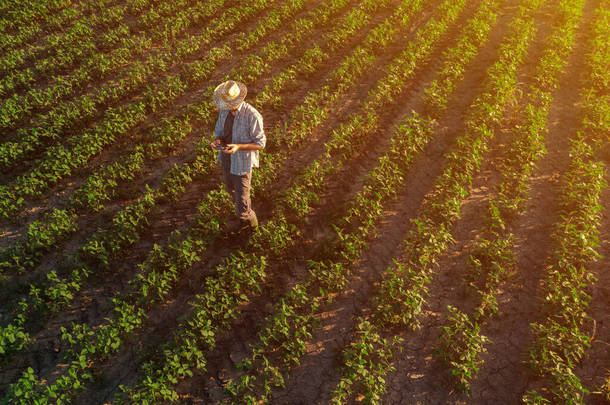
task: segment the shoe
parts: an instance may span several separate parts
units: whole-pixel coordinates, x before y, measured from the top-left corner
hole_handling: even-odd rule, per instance
[[[256,230],[258,227],[258,221],[256,215],[252,215],[254,216],[248,221],[250,229],[252,230]]]
[[[251,232],[255,231],[258,227],[258,221],[255,214],[248,220],[240,220],[228,228],[228,232],[233,235],[239,234],[247,230],[247,231]]]

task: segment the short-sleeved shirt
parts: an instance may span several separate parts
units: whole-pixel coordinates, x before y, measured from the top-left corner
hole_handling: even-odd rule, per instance
[[[237,144],[255,143],[260,146],[264,147],[266,143],[266,139],[263,128],[263,120],[261,114],[253,107],[246,102],[242,102],[234,118],[232,134],[232,143]],[[239,150],[235,153],[230,155],[231,163],[230,173],[237,175],[243,175],[251,172],[252,167],[259,167],[259,150]],[[220,110],[218,118],[215,128],[215,138],[224,138],[224,126],[229,110]],[[217,162],[221,163],[221,157],[222,151],[218,151]]]

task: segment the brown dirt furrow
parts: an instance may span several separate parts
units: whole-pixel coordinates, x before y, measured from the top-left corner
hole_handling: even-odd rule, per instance
[[[420,321],[422,325],[421,330],[402,334],[405,340],[403,350],[395,364],[397,371],[388,377],[388,392],[384,403],[392,404],[409,403],[489,403],[500,398],[502,403],[515,403],[502,395],[502,385],[484,393],[492,397],[476,396],[468,397],[455,391],[447,380],[447,369],[435,359],[435,351],[441,329],[445,324],[446,308],[448,304],[469,312],[475,304],[474,297],[470,296],[461,279],[466,274],[466,263],[472,244],[480,235],[485,223],[489,193],[501,181],[498,164],[511,134],[508,128],[515,124],[512,120],[513,112],[511,106],[506,113],[506,119],[501,128],[497,129],[479,174],[475,177],[468,196],[462,206],[460,218],[453,227],[452,232],[455,242],[448,252],[441,257],[437,277],[430,285],[428,307]],[[525,62],[518,75],[524,91],[527,83],[539,58],[552,21],[548,5],[535,16],[538,31]],[[493,37],[501,36],[504,30],[493,30]],[[505,299],[500,297],[500,306],[505,305]],[[501,18],[506,21],[507,14]]]
[[[570,57],[563,78],[560,87],[554,94],[554,101],[549,114],[545,144],[548,152],[540,161],[530,180],[531,192],[522,215],[513,225],[515,237],[516,274],[502,286],[498,296],[499,312],[481,331],[495,343],[489,346],[479,377],[473,385],[472,396],[479,404],[501,399],[518,403],[533,378],[525,363],[529,357],[527,351],[532,341],[530,323],[540,320],[541,281],[546,277],[546,271],[554,247],[552,236],[559,217],[558,197],[560,176],[566,171],[569,160],[569,140],[580,126],[581,115],[579,105],[579,94],[584,84],[582,55],[585,51],[587,33],[596,1],[589,1],[585,3],[582,23],[576,32],[576,46]]]

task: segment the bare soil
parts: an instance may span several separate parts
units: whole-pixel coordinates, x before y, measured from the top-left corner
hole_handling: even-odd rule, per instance
[[[395,358],[396,371],[389,374],[383,404],[465,404],[520,403],[523,393],[544,383],[530,371],[526,363],[532,336],[530,324],[541,319],[541,287],[552,255],[554,225],[559,221],[558,190],[561,177],[569,161],[569,141],[581,124],[580,92],[585,84],[584,56],[594,9],[604,0],[587,0],[575,47],[552,105],[545,142],[547,150],[530,179],[530,196],[521,215],[510,224],[515,236],[516,272],[502,284],[498,296],[499,312],[482,325],[481,333],[491,339],[470,396],[457,391],[449,381],[446,368],[436,360],[435,353],[449,304],[467,311],[477,304],[462,282],[471,245],[483,233],[488,196],[500,179],[499,166],[510,140],[514,111],[508,109],[506,121],[498,128],[452,231],[455,242],[442,257],[418,331],[399,333],[404,340],[402,353]],[[464,131],[464,118],[469,105],[481,91],[487,68],[494,62],[507,26],[517,11],[518,0],[507,0],[489,39],[467,69],[430,143],[413,163],[395,198],[384,206],[384,217],[361,260],[353,264],[354,271],[347,288],[315,316],[320,322],[299,365],[290,371],[284,388],[274,390],[271,404],[327,404],[341,376],[341,350],[352,340],[357,317],[370,314],[370,300],[383,271],[397,258],[400,262],[405,237],[424,204],[434,192],[434,185],[456,140]],[[326,190],[307,221],[300,243],[270,265],[263,291],[240,309],[240,315],[218,339],[216,348],[207,354],[208,366],[176,385],[181,404],[217,403],[227,400],[226,383],[243,375],[236,365],[249,354],[263,320],[273,312],[273,306],[292,286],[308,277],[307,260],[321,258],[334,232],[329,223],[345,214],[347,203],[362,187],[366,176],[388,147],[392,128],[413,111],[423,110],[422,95],[442,62],[442,51],[455,44],[456,35],[480,2],[470,2],[430,57],[422,63],[400,99],[381,114],[380,128],[326,185]],[[51,384],[67,369],[66,344],[60,340],[60,328],[75,322],[97,327],[110,315],[110,298],[130,290],[127,282],[135,276],[154,244],[165,245],[172,230],[188,231],[193,225],[199,201],[220,184],[220,173],[216,168],[207,178],[197,178],[177,202],[161,202],[150,215],[151,227],[108,271],[101,271],[90,278],[68,309],[43,320],[35,332],[33,345],[26,353],[2,363],[0,374],[0,396],[27,366]],[[180,280],[168,300],[151,308],[143,327],[127,339],[120,353],[93,367],[95,378],[76,398],[75,404],[105,404],[111,402],[121,386],[132,384],[140,378],[142,363],[159,357],[159,349],[192,311],[189,304],[205,281],[230,254],[247,247],[247,239],[237,240],[222,236],[213,241],[201,258]],[[156,186],[171,167],[192,158],[194,145],[214,128],[197,121],[196,127],[166,158],[147,163],[139,179],[121,185],[122,192],[100,213],[79,212],[79,232],[45,256],[34,271],[0,281],[4,293],[0,300],[0,326],[4,326],[19,297],[26,295],[28,283],[66,264],[66,256],[76,252],[83,242],[144,190],[146,185]],[[0,221],[0,247],[10,246],[22,236],[29,224],[53,207],[65,207],[71,192],[99,166],[120,160],[161,118],[179,115],[185,105],[211,95],[205,92],[251,54],[285,34],[291,19],[248,52],[237,52],[202,84],[191,88],[172,105],[151,115],[128,136],[91,160],[87,167],[51,188],[42,198],[28,201],[24,214],[15,221]],[[299,149],[292,153],[276,184],[254,195],[253,204],[262,225],[274,216],[274,199],[292,184],[299,171],[319,157],[332,131],[338,128],[360,105],[392,60],[428,19],[439,0],[432,0],[404,33],[402,40],[379,57],[374,68],[336,104],[325,121]],[[610,187],[604,191],[599,253],[604,256],[590,267],[598,280],[591,290],[590,327],[591,345],[576,372],[591,393],[586,396],[586,404],[607,404],[599,393],[610,373],[610,202]],[[394,11],[391,6],[375,14],[367,27],[359,32],[314,75],[307,76],[285,94],[285,108],[263,110],[267,136],[285,125],[290,111],[301,104],[308,93],[324,85],[333,69],[360,44],[367,32]],[[549,1],[536,16],[537,35],[518,77],[521,89],[526,92],[552,26],[554,2]],[[248,85],[248,98],[254,98],[273,77],[332,29],[332,24],[313,31],[304,44],[274,66],[270,73]],[[322,0],[312,0],[293,19],[299,18],[321,4]],[[29,168],[26,162],[1,180],[3,184]],[[239,28],[245,31],[254,28],[263,12]],[[211,45],[222,45],[240,33],[232,32]],[[103,83],[91,82],[85,91],[92,92]],[[136,100],[140,91],[113,106]],[[185,65],[181,63],[167,72],[174,75]],[[353,4],[338,14],[344,16]],[[203,59],[207,50],[195,56]],[[195,35],[197,26],[188,30]],[[42,80],[37,86],[50,84]]]

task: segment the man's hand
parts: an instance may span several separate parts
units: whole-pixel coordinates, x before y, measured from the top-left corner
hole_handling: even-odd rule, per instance
[[[215,140],[210,143],[210,147],[213,149],[217,146],[221,144],[221,140],[218,138],[215,139]]]
[[[223,153],[232,154],[233,154],[239,150],[240,150],[240,145],[238,144],[227,144],[226,147],[227,145],[226,149],[223,150]]]

